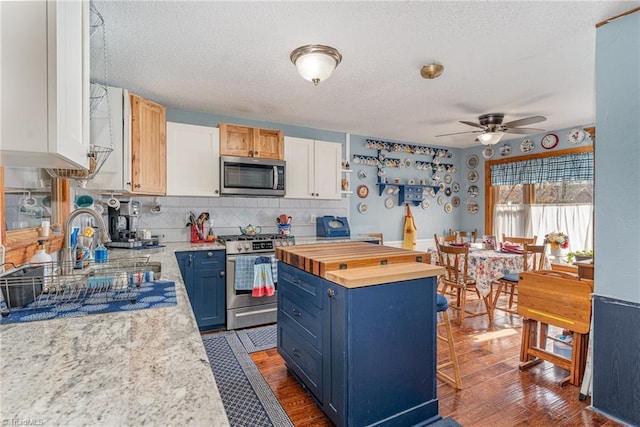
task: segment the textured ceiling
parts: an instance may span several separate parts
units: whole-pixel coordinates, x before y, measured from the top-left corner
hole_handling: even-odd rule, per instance
[[[474,146],[474,134],[434,138],[439,134],[474,130],[457,120],[477,121],[479,114],[494,112],[505,113],[505,122],[535,115],[547,116],[547,120],[531,127],[558,129],[595,122],[595,23],[640,6],[640,1],[522,2],[467,1],[399,2],[291,2],[93,1],[105,22],[105,43],[101,31],[92,37],[92,80],[105,82],[102,45],[106,46],[108,84],[126,88],[169,107],[349,133],[379,138],[456,147]],[[290,52],[303,44],[329,44],[341,52],[344,59],[330,78],[316,87],[300,77],[289,59]],[[420,67],[434,60],[446,66],[442,76],[434,80],[421,79]]]

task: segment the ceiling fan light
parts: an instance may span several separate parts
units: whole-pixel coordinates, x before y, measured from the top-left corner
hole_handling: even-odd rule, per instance
[[[326,80],[333,72],[342,59],[342,56],[338,50],[329,46],[319,45],[306,45],[293,50],[290,56],[291,61],[296,67],[300,75],[305,79],[312,82],[316,85],[320,82]]]
[[[480,144],[487,145],[492,145],[498,143],[504,135],[504,133],[502,132],[488,132],[482,134],[477,137],[477,140],[482,143]]]

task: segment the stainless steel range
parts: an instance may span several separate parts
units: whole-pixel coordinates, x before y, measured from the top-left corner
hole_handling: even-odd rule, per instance
[[[228,330],[243,328],[276,322],[277,314],[277,282],[275,295],[270,296],[252,297],[252,283],[243,283],[243,280],[236,280],[236,268],[245,268],[247,264],[252,264],[257,256],[275,256],[275,248],[279,246],[291,246],[295,245],[294,237],[275,234],[260,234],[256,235],[234,235],[218,236],[217,241],[225,245],[226,253],[226,322]],[[247,277],[246,273],[241,277]]]

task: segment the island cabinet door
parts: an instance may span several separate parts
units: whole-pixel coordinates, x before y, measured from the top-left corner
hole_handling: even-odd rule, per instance
[[[357,288],[346,288],[327,282],[325,308],[323,354],[325,361],[323,369],[325,384],[323,396],[323,410],[337,426],[353,426],[376,425],[384,420],[384,425],[424,425],[439,418],[436,394],[435,281],[432,277]]]
[[[346,404],[347,392],[346,388],[347,372],[347,332],[346,328],[347,322],[347,308],[346,303],[347,289],[325,280],[324,296],[325,300],[323,317],[323,348],[324,354],[323,363],[324,381],[323,410],[333,423],[339,426],[344,426],[346,418]]]

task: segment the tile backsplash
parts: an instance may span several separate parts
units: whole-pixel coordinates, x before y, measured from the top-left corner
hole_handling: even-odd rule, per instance
[[[327,215],[349,216],[349,199],[333,200],[311,200],[276,198],[244,197],[219,197],[215,198],[197,197],[184,197],[118,196],[121,201],[135,200],[140,202],[141,209],[138,229],[151,231],[152,235],[157,235],[165,242],[184,242],[190,240],[190,230],[187,226],[189,210],[197,215],[208,211],[213,222],[215,235],[240,234],[239,227],[248,225],[261,226],[263,233],[277,233],[276,217],[285,214],[292,217],[292,234],[296,236],[316,236],[315,217]],[[96,200],[107,201],[110,196],[93,193],[78,188],[77,195],[90,194]],[[160,213],[154,213],[150,210],[158,203],[161,207]]]

